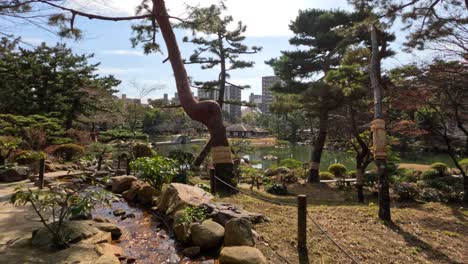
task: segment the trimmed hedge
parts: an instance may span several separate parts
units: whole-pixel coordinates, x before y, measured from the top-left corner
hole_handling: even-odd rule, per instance
[[[331,173],[336,177],[344,177],[347,169],[346,168],[343,164],[340,164],[336,163],[338,164],[333,164],[328,167],[328,171]]]
[[[72,143],[68,144],[64,144],[59,146],[53,151],[53,155],[58,157],[64,160],[65,161],[71,161],[80,157],[85,153],[85,149],[81,146],[76,144],[70,144]]]

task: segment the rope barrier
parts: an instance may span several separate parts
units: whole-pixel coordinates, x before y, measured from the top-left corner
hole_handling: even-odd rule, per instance
[[[357,261],[343,248],[324,230],[325,229],[321,227],[318,222],[317,222],[311,217],[309,211],[307,214],[308,218],[312,221],[327,238],[339,249],[353,262],[351,263],[359,264],[359,262]]]
[[[227,186],[242,193],[257,199],[261,200],[275,204],[288,206],[297,207],[297,205],[296,204],[292,204],[276,201],[271,200],[260,196],[250,192],[247,192],[235,187],[216,176],[214,176],[215,178]],[[312,218],[309,212],[307,212],[307,216],[312,222],[333,244],[349,258],[352,262],[353,263],[358,264],[360,263],[356,260],[341,246],[327,233],[323,227],[321,227],[319,223]],[[280,255],[270,247],[273,251],[277,254],[287,263],[290,263],[286,260]]]

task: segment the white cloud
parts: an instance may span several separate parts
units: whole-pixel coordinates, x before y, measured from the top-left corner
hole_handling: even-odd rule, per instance
[[[287,36],[291,34],[288,26],[291,20],[295,18],[299,9],[312,8],[346,8],[346,0],[329,0],[325,2],[319,1],[295,0],[290,0],[283,2],[268,0],[227,0],[226,4],[228,8],[227,12],[234,17],[235,21],[241,20],[247,27],[246,35],[251,36]],[[133,15],[136,7],[140,2],[135,0],[97,0],[93,1],[87,0],[67,0],[67,6],[80,9],[89,12],[93,9],[96,13],[108,15]],[[188,15],[184,8],[185,3],[192,6],[196,5],[205,6],[218,3],[219,0],[166,0],[170,15],[184,17]]]
[[[102,51],[103,54],[120,55],[131,55],[140,56],[144,56],[144,55],[141,51],[133,50],[106,50]]]

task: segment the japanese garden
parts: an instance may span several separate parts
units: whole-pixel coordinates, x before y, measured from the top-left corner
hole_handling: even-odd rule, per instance
[[[355,0],[309,1],[167,0],[98,0],[0,0],[0,263],[87,263],[91,264],[148,263],[213,264],[322,263],[468,263],[468,0]]]

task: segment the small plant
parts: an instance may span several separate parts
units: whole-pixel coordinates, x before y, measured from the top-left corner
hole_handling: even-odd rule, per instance
[[[148,145],[144,144],[138,144],[134,146],[133,147],[132,149],[133,157],[136,159],[144,157],[152,157],[154,154],[152,150]]]
[[[251,185],[250,189],[253,189],[255,185],[258,188],[256,189],[260,189],[260,185],[263,181],[262,178],[262,173],[257,169],[250,166],[245,165],[241,165],[240,168],[241,173],[243,180],[251,183]]]
[[[92,160],[97,162],[97,171],[101,170],[101,166],[105,155],[112,152],[113,148],[109,145],[101,143],[93,143],[88,146],[86,150],[86,154],[90,157],[92,158]]]
[[[286,167],[290,169],[295,169],[302,168],[303,164],[301,161],[291,158],[286,158],[288,159],[284,159],[279,162],[279,166]]]
[[[176,161],[179,165],[179,167],[180,173],[184,173],[188,170],[190,170],[192,162],[194,161],[194,156],[192,153],[181,151],[183,150],[172,150],[174,151],[170,151],[168,157]]]
[[[417,197],[419,194],[419,190],[416,184],[414,183],[402,182],[404,183],[397,184],[395,187],[395,192],[398,196],[398,200],[401,201],[414,201]]]
[[[435,179],[440,177],[440,175],[439,171],[438,171],[434,169],[430,169],[428,170],[423,172],[422,175],[422,179],[425,180]]]
[[[431,165],[431,169],[432,169],[436,170],[439,174],[440,178],[441,177],[447,174],[448,170],[448,166],[444,163],[440,162],[436,162]]]
[[[344,165],[340,164],[333,164],[328,167],[328,171],[333,174],[336,178],[343,178],[345,175],[346,171],[346,167]]]
[[[174,160],[157,155],[151,158],[145,157],[139,158],[131,162],[131,168],[135,171],[136,175],[144,181],[148,182],[151,186],[160,191],[162,186],[165,183],[170,183],[175,175],[177,174],[177,164]]]
[[[59,146],[53,151],[53,155],[58,157],[65,161],[71,161],[83,155],[85,151],[83,147],[79,145],[73,144],[65,144]]]
[[[320,179],[323,180],[333,180],[335,177],[332,173],[328,172],[320,172]]]
[[[17,153],[16,153],[13,159],[14,161],[20,165],[26,165],[31,164],[38,161],[46,156],[44,152],[28,150],[23,150]]]
[[[265,189],[268,193],[280,195],[286,195],[289,193],[286,186],[279,184],[270,184],[265,186]]]
[[[200,222],[204,221],[207,217],[207,213],[204,207],[186,207],[183,212],[182,218],[182,222],[188,224],[195,222]]]
[[[75,183],[68,185],[62,184],[50,189],[25,189],[18,187],[10,199],[10,203],[17,205],[23,205],[30,204],[39,217],[41,222],[44,226],[51,234],[53,238],[53,243],[56,248],[60,249],[68,247],[71,241],[67,241],[67,234],[62,230],[65,222],[68,218],[88,213],[92,211],[97,204],[105,204],[109,205],[113,195],[103,190],[86,189],[86,184]],[[49,221],[49,214],[51,218]]]
[[[13,137],[7,136],[0,136],[0,166],[5,164],[6,160],[9,158],[13,151],[14,151],[18,148],[22,141],[21,139]]]

